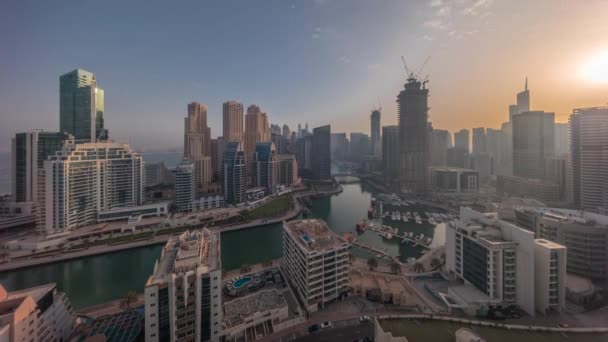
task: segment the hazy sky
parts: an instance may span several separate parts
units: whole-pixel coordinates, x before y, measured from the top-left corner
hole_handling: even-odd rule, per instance
[[[181,147],[186,104],[191,101],[206,103],[213,137],[221,133],[221,102],[231,99],[260,105],[269,115],[272,123],[295,125],[306,122],[312,127],[330,122],[333,131],[369,131],[369,112],[381,99],[383,125],[396,123],[395,99],[405,80],[400,55],[404,55],[411,69],[417,69],[428,55],[432,56],[421,74],[430,76],[430,119],[435,127],[452,130],[481,126],[498,127],[508,116],[508,107],[529,77],[533,109],[557,112],[557,121],[566,121],[571,108],[604,105],[608,102],[608,79],[591,80],[582,76],[587,61],[608,50],[608,1],[513,0],[391,1],[375,0],[187,1],[44,1],[2,0],[0,4],[0,151],[10,150],[10,137],[29,128],[58,129],[58,76],[78,67],[95,73],[98,83],[105,91],[105,119],[112,138],[129,141],[138,148]]]

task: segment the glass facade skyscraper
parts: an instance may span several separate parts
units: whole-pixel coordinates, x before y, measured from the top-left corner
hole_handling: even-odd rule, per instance
[[[274,143],[270,142],[258,142],[255,146],[254,154],[253,158],[251,176],[252,174],[252,182],[254,187],[260,187],[264,189],[266,195],[271,195],[276,192],[278,168],[277,165],[277,156]]]
[[[237,205],[245,202],[246,198],[246,189],[247,185],[246,172],[246,161],[241,142],[230,142],[225,145],[222,166],[222,190],[227,204]]]
[[[107,131],[104,127],[104,91],[97,87],[96,79],[93,73],[81,69],[77,69],[60,76],[60,132],[73,135],[75,140],[79,142],[94,142],[107,139]]]

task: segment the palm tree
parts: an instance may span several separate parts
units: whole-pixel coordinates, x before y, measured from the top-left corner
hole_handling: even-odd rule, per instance
[[[395,262],[394,262],[390,264],[391,272],[392,272],[396,274],[400,274],[401,272],[401,265],[399,263]]]
[[[131,304],[136,302],[138,299],[137,293],[134,291],[129,291],[126,295],[121,301],[120,307],[124,310],[127,310],[131,308]]]
[[[367,263],[369,267],[370,270],[373,270],[378,267],[378,262],[376,258],[375,257],[371,257],[373,258],[368,259]]]
[[[419,262],[415,262],[413,265],[414,269],[415,272],[420,273],[424,272],[424,266],[423,264]]]

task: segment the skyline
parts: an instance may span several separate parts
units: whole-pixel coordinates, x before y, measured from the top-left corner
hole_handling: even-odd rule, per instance
[[[187,104],[194,101],[207,105],[212,138],[221,134],[222,102],[234,99],[246,106],[257,104],[268,114],[270,123],[287,124],[294,129],[300,121],[314,127],[331,124],[333,132],[369,132],[369,115],[379,99],[382,106],[382,126],[396,124],[396,97],[406,81],[400,56],[404,55],[410,68],[417,69],[428,55],[432,56],[421,75],[429,74],[429,120],[435,128],[457,131],[462,128],[495,127],[508,120],[508,107],[522,89],[527,75],[532,98],[531,109],[556,112],[556,122],[565,122],[574,108],[605,105],[607,81],[590,77],[585,65],[605,50],[608,30],[596,14],[608,11],[608,3],[594,0],[578,7],[574,1],[540,1],[521,8],[515,3],[484,0],[427,1],[423,3],[380,2],[319,1],[266,2],[257,6],[245,3],[193,4],[167,12],[162,5],[118,7],[118,3],[101,5],[76,3],[64,6],[10,2],[0,5],[1,36],[8,48],[7,57],[0,62],[0,100],[1,104],[0,152],[8,152],[15,133],[37,128],[53,131],[58,129],[59,105],[59,76],[78,67],[95,73],[99,87],[105,90],[105,122],[111,138],[132,143],[138,149],[164,149],[180,147],[183,135],[182,121],[187,111]],[[222,20],[212,13],[223,14],[234,13],[234,20]],[[569,30],[556,30],[567,19]],[[90,25],[96,29],[82,30],[78,25]],[[370,13],[385,20],[373,22]],[[111,14],[113,21],[100,21]],[[525,51],[519,59],[514,51]]]

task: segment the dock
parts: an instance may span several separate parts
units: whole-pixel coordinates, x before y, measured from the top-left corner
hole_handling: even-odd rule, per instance
[[[367,228],[368,229],[375,232],[379,234],[384,234],[388,233],[392,234],[393,238],[397,238],[401,240],[401,242],[407,241],[412,243],[416,245],[419,245],[426,249],[430,249],[429,245],[430,245],[432,241],[428,243],[424,241],[420,240],[416,240],[413,238],[407,237],[405,232],[401,234],[398,233],[396,229],[385,225],[380,226],[382,227],[375,226]]]
[[[356,241],[355,241],[351,244],[353,245],[360,248],[367,250],[380,255],[384,258],[400,263],[399,256],[394,257],[389,254],[386,252],[376,248],[360,242]]]

